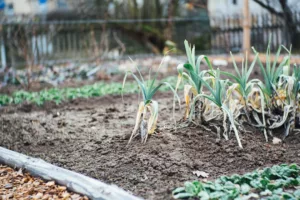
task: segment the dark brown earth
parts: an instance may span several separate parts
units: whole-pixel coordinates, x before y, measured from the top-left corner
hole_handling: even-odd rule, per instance
[[[107,96],[89,99],[79,99],[59,106],[49,103],[41,108],[29,105],[1,108],[0,113],[0,145],[13,150],[43,159],[59,166],[99,179],[108,183],[114,183],[138,196],[148,199],[172,199],[171,191],[178,186],[182,186],[185,181],[198,179],[192,172],[198,170],[209,173],[209,178],[213,179],[221,175],[226,175],[251,171],[257,168],[283,163],[300,163],[300,148],[299,135],[291,135],[284,144],[276,145],[265,142],[262,133],[252,130],[248,133],[240,134],[244,148],[239,150],[234,136],[228,141],[223,140],[219,141],[213,131],[207,131],[198,127],[185,127],[177,122],[178,129],[174,129],[172,114],[172,95],[168,93],[160,93],[155,99],[159,100],[160,105],[159,122],[159,133],[149,138],[146,144],[141,144],[137,137],[127,148],[128,137],[134,126],[136,112],[138,104],[138,95],[126,95],[123,104],[120,96]],[[176,110],[176,117],[178,121],[182,115],[184,110]]]

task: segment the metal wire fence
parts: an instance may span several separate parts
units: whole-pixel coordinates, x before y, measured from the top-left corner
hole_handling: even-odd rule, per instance
[[[54,21],[36,22],[32,21],[12,22],[1,22],[0,27],[1,59],[2,65],[16,66],[23,65],[34,65],[47,63],[60,62],[105,59],[119,59],[125,56],[132,55],[139,56],[157,53],[156,49],[163,49],[166,44],[163,38],[163,28],[168,24],[168,19],[156,19],[134,20],[87,20],[65,21]],[[204,37],[209,31],[209,24],[207,20],[197,18],[185,19],[173,18],[172,37],[172,41],[179,46],[171,47],[183,50],[183,40],[188,38],[195,41],[200,38]]]
[[[49,64],[57,62],[80,61],[91,61],[109,59],[119,59],[130,56],[149,56],[161,51],[167,46],[165,38],[164,31],[170,20],[168,19],[133,19],[111,20],[84,20],[62,21],[42,21],[26,20],[13,20],[0,22],[0,37],[1,65],[18,67],[45,64]],[[229,51],[240,52],[242,48],[242,16],[227,16],[215,18],[213,17],[208,18],[202,17],[185,19],[181,18],[172,18],[172,26],[171,39],[175,46],[168,47],[175,49],[177,54],[184,54],[183,40],[187,39],[196,46],[198,53],[213,54],[219,54],[228,53]],[[264,50],[268,43],[270,34],[272,37],[271,45],[275,47],[282,44],[288,46],[292,43],[291,39],[291,35],[283,18],[269,14],[267,15],[252,15],[251,40],[251,44],[259,50]],[[295,24],[295,29],[300,31],[300,13],[295,13],[293,17]]]

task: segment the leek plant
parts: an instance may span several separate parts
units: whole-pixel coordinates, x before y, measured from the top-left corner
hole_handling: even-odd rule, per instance
[[[272,65],[271,61],[270,42],[269,42],[266,53],[266,65],[265,67],[259,57],[258,59],[258,63],[261,70],[261,72],[263,76],[263,84],[262,82],[259,84],[265,96],[267,103],[267,105],[273,105],[269,101],[273,99],[278,93],[276,89],[280,75],[282,75],[284,67],[288,65],[290,58],[290,54],[289,56],[285,56],[282,62],[277,66],[279,56],[281,52],[281,47],[279,47],[276,54],[275,59]],[[254,53],[258,54],[257,53],[257,52],[254,47],[253,49]]]
[[[229,109],[231,108],[227,105],[226,101],[227,97],[226,92],[226,88],[228,84],[228,80],[221,80],[220,77],[220,70],[218,69],[217,68],[214,79],[213,86],[210,85],[209,82],[201,78],[201,81],[204,86],[209,90],[210,94],[210,95],[202,93],[197,95],[194,100],[194,103],[192,107],[192,112],[194,109],[193,110],[195,103],[199,98],[203,97],[214,103],[222,112],[224,117],[223,123],[224,131],[223,135],[227,140],[228,138],[228,127],[226,122],[228,117],[230,124],[231,129],[234,131],[238,144],[239,147],[242,148],[242,146],[237,128],[236,129],[235,121],[232,110]]]
[[[194,95],[195,96],[196,96],[202,92],[202,83],[201,79],[206,79],[204,76],[209,72],[205,70],[202,71],[200,68],[201,61],[204,59],[211,70],[212,70],[212,66],[207,56],[202,55],[200,56],[196,59],[195,52],[195,46],[188,45],[190,44],[185,39],[184,43],[187,56],[188,60],[188,63],[184,64],[180,64],[177,68],[178,72],[178,80],[176,86],[176,92],[182,80],[186,81],[185,82],[184,89],[184,96],[186,105],[185,118],[186,119],[190,116],[191,118],[194,113],[190,113],[190,103]],[[199,113],[201,114],[201,110]],[[200,118],[201,120],[201,115]]]
[[[263,126],[264,130],[267,130],[272,137],[272,131],[277,128],[284,127],[284,138],[288,135],[291,130],[290,128],[292,124],[293,120],[292,120],[295,115],[297,105],[292,103],[293,96],[294,88],[296,91],[295,84],[295,77],[289,75],[290,67],[290,62],[291,50],[286,49],[283,45],[279,47],[276,54],[275,59],[271,64],[270,42],[267,47],[266,56],[266,60],[265,67],[259,58],[258,63],[262,73],[263,77],[263,81],[258,81],[258,85],[261,91],[261,96],[260,94],[261,102],[260,101],[261,109],[261,113],[254,109],[254,118],[257,124]],[[282,59],[278,66],[278,60],[281,53],[281,48],[283,47],[289,54]],[[253,108],[258,106],[254,102],[249,103]],[[257,53],[254,47],[253,50],[256,54]],[[263,118],[263,122],[261,122],[260,118]],[[261,117],[257,116],[261,114]],[[265,134],[266,139],[267,141],[267,137]]]
[[[258,53],[256,53],[255,57],[251,64],[249,68],[248,67],[248,61],[247,56],[245,62],[246,63],[242,62],[241,70],[239,70],[232,54],[231,55],[233,63],[234,68],[236,73],[236,75],[233,74],[228,72],[222,71],[221,70],[221,74],[223,74],[229,77],[235,81],[236,83],[231,86],[232,89],[236,91],[239,95],[240,98],[239,101],[242,105],[246,105],[247,100],[248,96],[253,88],[253,81],[249,81],[249,78],[252,72],[255,65],[256,61],[258,57]]]
[[[239,113],[234,115],[234,119],[235,118],[239,117],[241,108],[243,111],[246,116],[247,123],[251,122],[250,114],[253,114],[250,110],[250,108],[260,113],[263,113],[262,118],[263,123],[259,120],[259,125],[263,128],[265,123],[264,108],[264,103],[263,98],[261,98],[262,94],[263,94],[258,84],[261,81],[256,79],[252,80],[249,80],[251,74],[256,63],[259,54],[255,51],[255,56],[249,68],[248,67],[248,59],[246,54],[246,60],[242,62],[241,70],[238,68],[236,63],[232,54],[231,55],[236,75],[223,71],[221,73],[231,78],[235,82],[228,88],[227,93],[229,101],[233,102],[229,108],[234,113]],[[267,142],[268,139],[267,134],[264,128],[264,134]],[[238,98],[238,100],[233,99],[233,92]],[[254,113],[254,119],[259,119],[256,113]],[[249,101],[251,102],[249,106]]]
[[[151,79],[151,71],[149,71],[149,80],[145,81],[139,69],[137,67],[138,76],[133,73],[134,72],[129,71],[125,74],[123,82],[123,88],[124,88],[125,83],[128,75],[131,75],[135,80],[138,85],[142,95],[143,99],[139,104],[139,105],[136,117],[136,122],[130,138],[128,144],[132,141],[132,139],[139,135],[141,136],[141,143],[145,143],[149,134],[153,134],[155,131],[157,126],[159,105],[157,101],[153,100],[154,96],[161,87],[165,85],[170,88],[174,95],[174,102],[173,109],[175,106],[175,99],[177,99],[180,106],[180,100],[176,92],[171,85],[167,82],[160,82],[156,84],[158,69],[153,79]],[[162,63],[163,63],[164,59],[163,59],[159,67],[159,69]],[[173,111],[174,113],[174,108]]]
[[[223,117],[224,138],[228,140],[228,134],[233,130],[239,146],[242,147],[237,127],[241,127],[239,122],[245,122],[245,118],[239,116],[246,115],[247,123],[263,130],[267,142],[268,140],[268,134],[272,136],[272,130],[284,127],[285,131],[284,136],[287,136],[290,131],[294,129],[297,116],[299,101],[298,93],[300,88],[300,68],[295,67],[293,75],[289,75],[290,69],[290,61],[291,51],[282,46],[278,48],[273,64],[271,58],[270,44],[268,45],[266,55],[266,61],[265,65],[261,62],[258,52],[253,48],[255,56],[249,68],[247,56],[240,69],[233,58],[233,64],[236,75],[223,71],[213,69],[208,57],[201,55],[196,60],[195,51],[195,47],[191,47],[186,40],[185,45],[188,62],[177,67],[178,73],[178,79],[176,87],[176,91],[183,79],[185,81],[184,90],[184,94],[186,105],[186,109],[184,117],[192,121],[198,125],[204,125],[210,122],[209,126],[214,126],[220,132],[218,121]],[[250,80],[250,76],[257,62],[261,70],[263,76],[263,80],[255,79]],[[200,70],[200,63],[205,60],[210,70]],[[278,62],[283,47],[288,53],[281,62]],[[232,80],[221,80],[220,74],[226,76]],[[207,89],[208,93],[203,90],[203,86]],[[228,127],[228,121],[230,122]]]
[[[227,120],[231,121],[230,122],[230,128],[234,131],[239,147],[243,148],[238,133],[235,123],[235,119],[232,112],[228,106],[226,100],[227,99],[226,92],[226,88],[228,85],[228,80],[220,80],[220,70],[218,69],[217,71],[213,70],[212,66],[207,56],[201,55],[196,60],[195,51],[195,47],[190,46],[187,41],[184,42],[188,61],[188,63],[179,65],[177,68],[179,74],[176,89],[176,90],[183,79],[186,82],[184,88],[184,94],[186,105],[186,109],[185,113],[184,118],[189,118],[189,121],[197,120],[193,122],[200,125],[204,122],[206,123],[213,120],[218,120],[223,113],[223,122],[224,132],[223,136],[228,140],[228,131]],[[200,64],[204,59],[210,70],[205,70],[201,71]],[[205,94],[202,90],[204,86],[209,90],[210,94]]]

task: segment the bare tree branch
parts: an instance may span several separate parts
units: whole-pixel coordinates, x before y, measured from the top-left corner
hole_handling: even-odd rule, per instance
[[[284,16],[286,20],[289,24],[290,26],[293,22],[293,14],[291,10],[287,4],[287,0],[279,0],[281,6],[283,11]]]
[[[281,12],[279,12],[275,9],[268,3],[267,4],[263,2],[260,0],[252,0],[261,6],[262,7],[269,11],[271,13],[277,15],[281,17],[284,17],[284,14]]]

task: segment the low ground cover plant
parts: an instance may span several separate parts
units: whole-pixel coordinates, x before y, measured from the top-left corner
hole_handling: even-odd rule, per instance
[[[300,169],[298,165],[294,164],[288,165],[284,164],[279,166],[277,165],[260,170],[256,170],[250,173],[247,173],[243,175],[222,176],[214,181],[200,181],[186,182],[183,187],[179,187],[173,191],[173,197],[176,199],[196,199],[207,200],[214,199],[227,200],[234,199],[238,200],[255,199],[275,200],[288,199],[300,199]]]
[[[122,91],[123,84],[118,82],[112,83],[99,82],[92,85],[88,85],[78,88],[61,88],[63,89],[56,88],[46,89],[39,92],[30,92],[22,90],[15,92],[12,96],[4,95],[0,95],[0,106],[4,106],[12,104],[33,103],[38,105],[42,105],[46,102],[51,101],[57,103],[55,104],[59,104],[65,101],[70,100],[78,98],[85,98],[96,97],[110,94],[117,95],[121,95]],[[127,93],[138,93],[138,87],[135,83],[131,81],[132,82],[127,82],[124,86],[124,90]],[[164,78],[164,82],[167,82],[172,85],[176,85],[176,78],[172,77]],[[161,91],[165,91],[169,89],[165,86],[163,86],[158,89]]]

